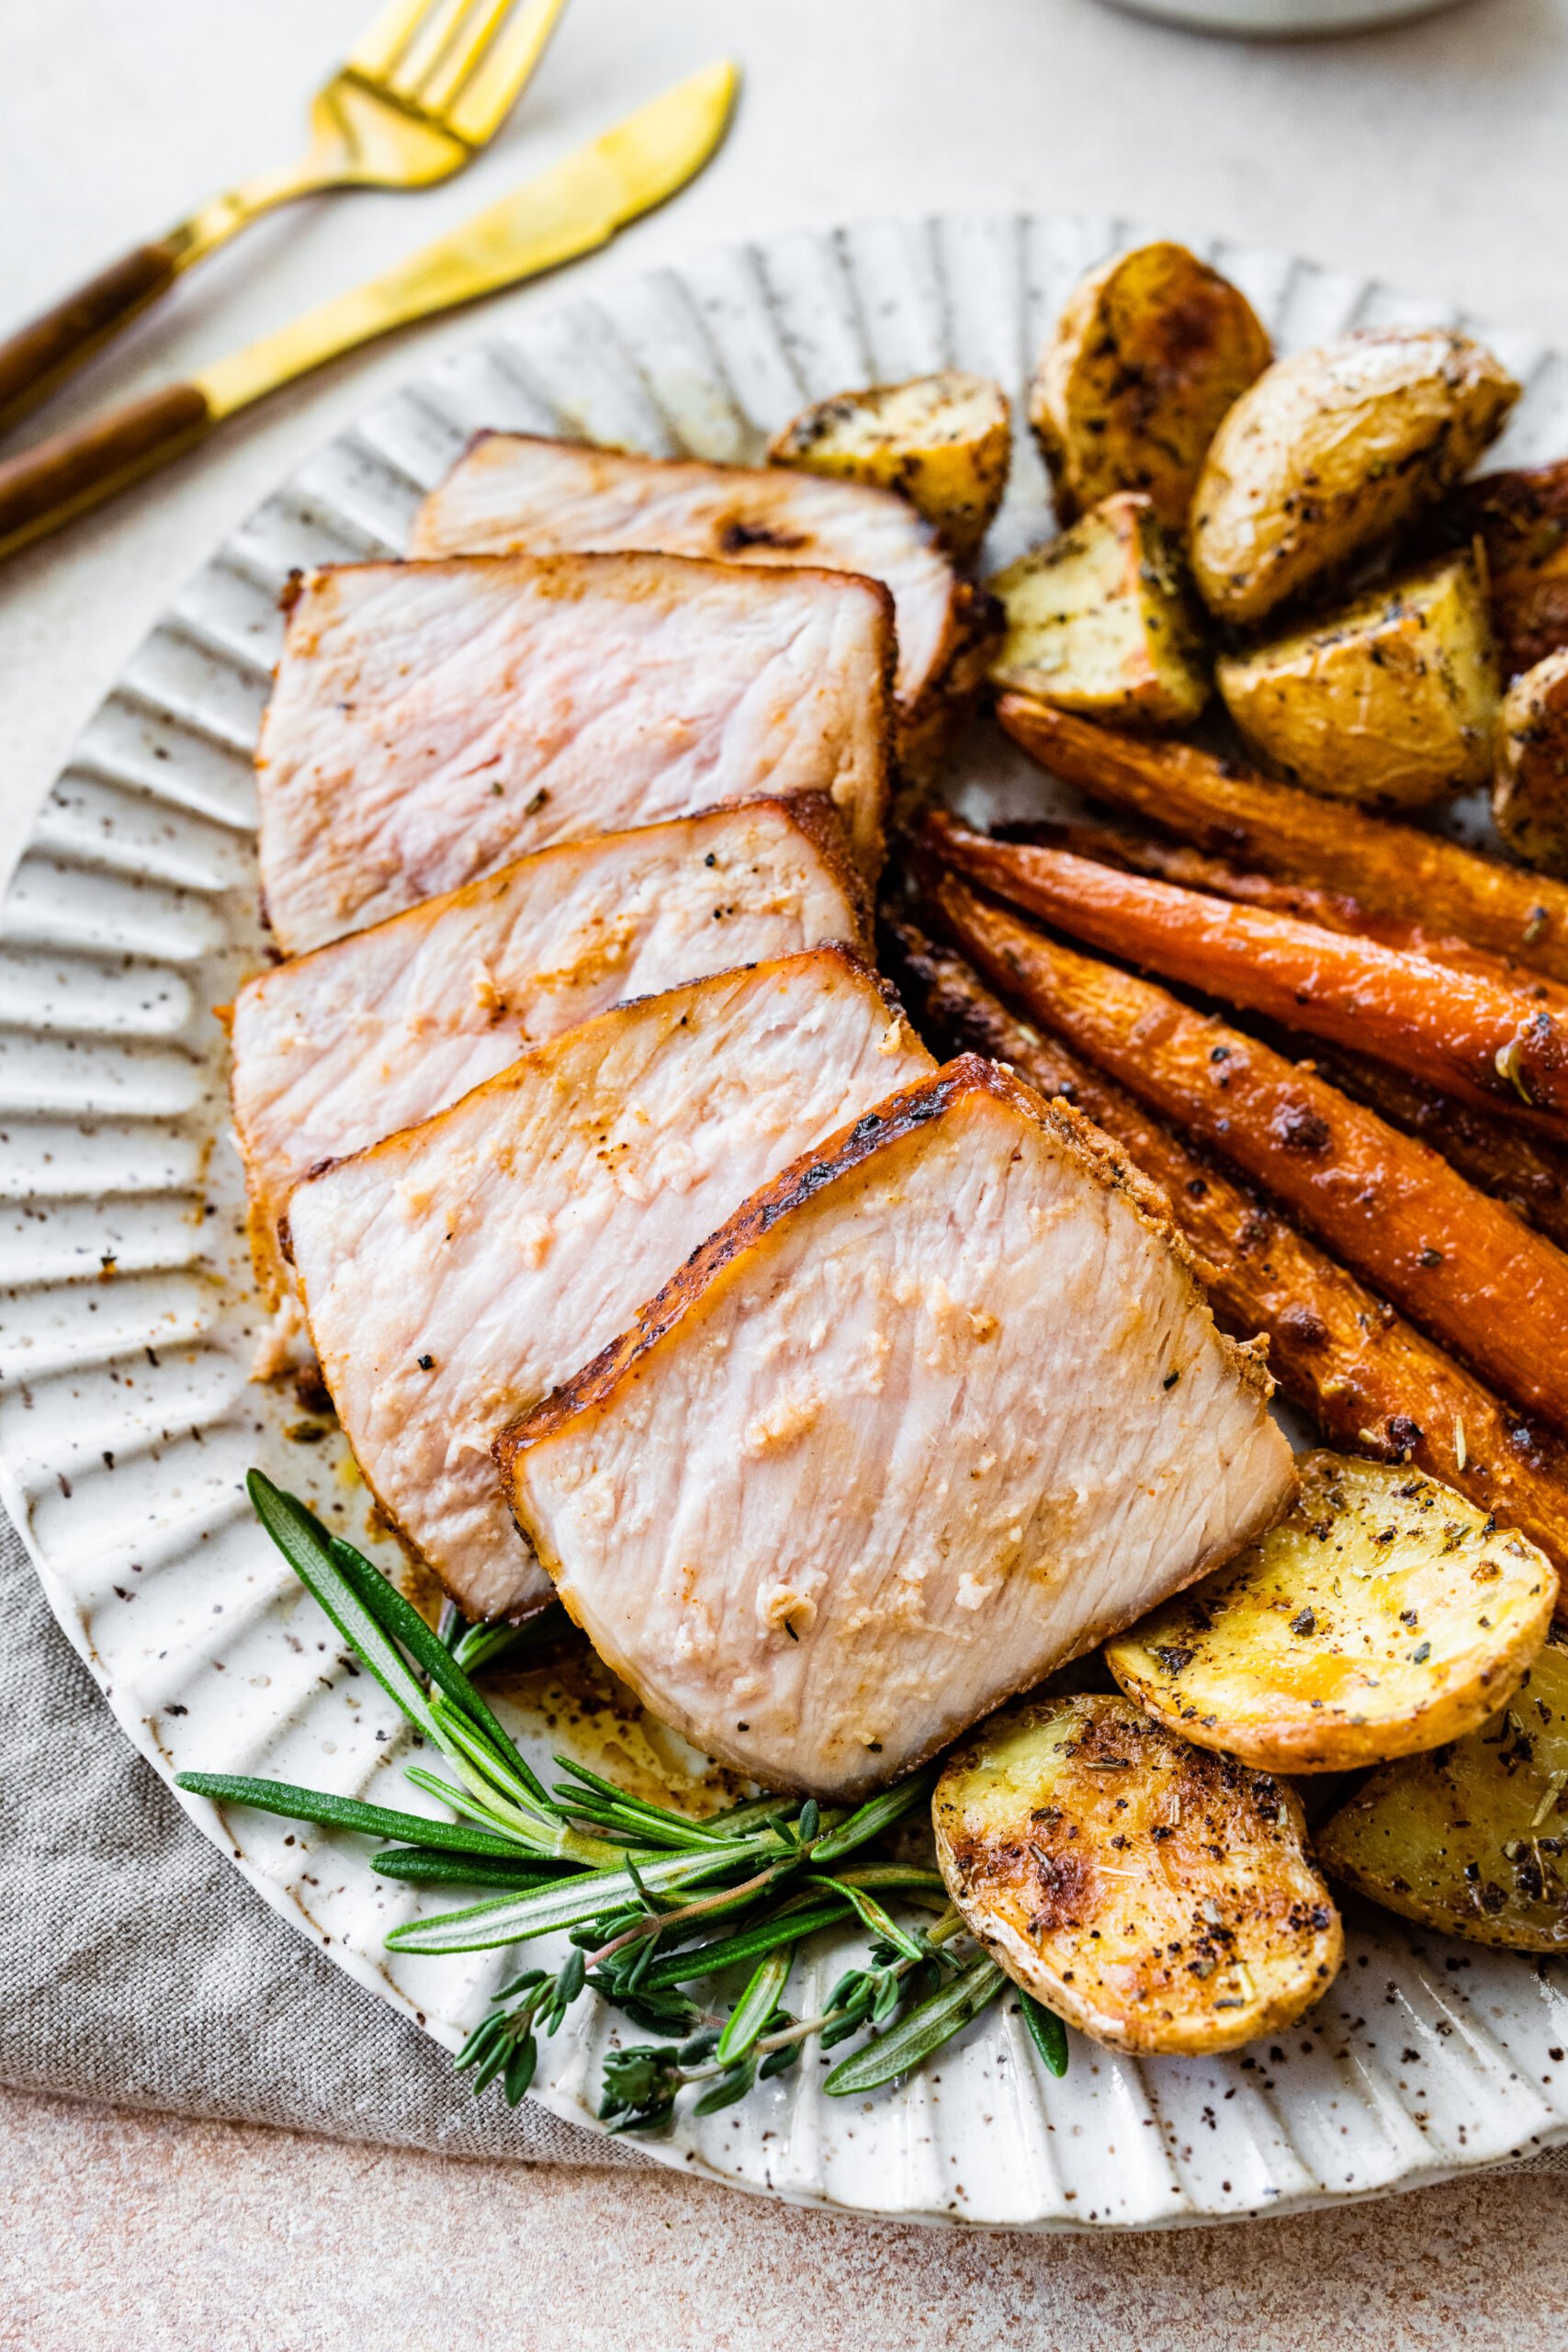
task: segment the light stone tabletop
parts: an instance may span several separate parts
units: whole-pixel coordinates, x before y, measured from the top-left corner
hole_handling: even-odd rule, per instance
[[[1120,2242],[982,2238],[798,2215],[661,2175],[501,2169],[12,2097],[0,2099],[0,2346],[35,2352],[457,2346],[885,2352],[919,2346],[1359,2352],[1524,2352],[1561,2344],[1568,2297],[1567,2176],[1473,2182],[1327,2216]],[[564,277],[508,299],[509,316],[742,235],[859,218],[1018,209],[1128,212],[1185,234],[1226,233],[1433,292],[1568,347],[1568,0],[1476,0],[1419,26],[1324,44],[1254,48],[1161,28],[1085,0],[577,0],[510,131],[468,175],[423,197],[345,196],[263,227],[181,287],[49,413],[51,423],[210,359],[398,257],[716,53],[737,53],[750,77],[739,120],[719,162],[675,204]],[[305,96],[370,14],[373,0],[6,0],[0,53],[0,323],[20,319],[220,185],[290,152]],[[108,681],[209,547],[319,442],[441,350],[493,329],[500,303],[336,366],[103,514],[0,571],[0,875],[8,870],[53,774]]]

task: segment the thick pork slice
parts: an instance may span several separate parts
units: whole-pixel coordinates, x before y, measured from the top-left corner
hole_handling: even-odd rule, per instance
[[[899,763],[913,776],[928,772],[983,676],[993,630],[990,603],[958,578],[929,526],[908,502],[888,491],[786,470],[653,458],[523,435],[481,434],[419,510],[411,552],[425,558],[457,553],[645,548],[763,567],[814,565],[859,573],[886,583],[897,613]]]
[[[886,589],[819,570],[773,577],[668,556],[619,554],[330,567],[308,576],[295,600],[257,752],[262,882],[272,929],[287,953],[302,952],[549,845],[759,795],[827,794],[841,814],[859,863],[875,871],[887,781],[893,630]]]
[[[879,1107],[745,1203],[596,1362],[506,1431],[496,1448],[513,1508],[576,1621],[654,1712],[707,1749],[767,1781],[848,1799],[915,1766],[974,1720],[1225,1557],[1279,1512],[1293,1486],[1291,1451],[1266,1409],[1269,1384],[1254,1357],[1221,1335],[1154,1189],[1122,1175],[1098,1130],[989,1062],[965,1056]]]
[[[502,1425],[589,1359],[751,1189],[887,1091],[934,1067],[876,976],[846,950],[827,948],[720,975],[610,1011],[536,1050],[444,1113],[308,1180],[293,1193],[288,1227],[317,1355],[352,1449],[381,1506],[472,1617],[518,1614],[547,1600],[550,1588],[510,1519],[490,1448]]]
[[[262,974],[239,991],[232,1018],[231,1104],[247,1173],[253,1251],[263,1293],[275,1307],[289,1289],[276,1227],[293,1187],[316,1163],[351,1152],[436,1113],[537,1045],[619,1001],[752,960],[785,956],[830,941],[866,946],[865,892],[829,802],[806,795],[728,808],[553,848]]]

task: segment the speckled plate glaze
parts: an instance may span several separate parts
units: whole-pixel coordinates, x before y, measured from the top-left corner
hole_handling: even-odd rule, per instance
[[[400,1781],[401,1719],[340,1656],[328,1626],[250,1519],[241,1480],[257,1462],[363,1538],[366,1510],[338,1438],[246,1376],[258,1318],[243,1244],[241,1173],[228,1128],[224,1039],[214,1013],[258,961],[251,747],[281,637],[276,597],[291,567],[400,552],[414,505],[479,425],[510,426],[742,462],[807,399],[950,365],[984,371],[1020,391],[1042,334],[1081,270],[1145,231],[1113,220],[1009,218],[916,222],[795,236],[658,274],[483,342],[417,381],[329,445],[225,543],[130,662],[54,787],[5,903],[0,937],[0,1486],[56,1611],[127,1734],[158,1771],[227,1768],[418,1805]],[[660,2160],[783,2199],[890,2216],[1021,2228],[1153,2226],[1285,2211],[1416,2184],[1568,2139],[1568,1989],[1543,1966],[1414,1934],[1390,1917],[1354,1910],[1343,1978],[1291,2035],[1220,2061],[1129,2063],[1077,2040],[1065,2082],[1043,2075],[1016,2013],[993,2011],[908,2087],[847,2106],[823,2098],[816,2064],[648,2146]],[[383,1953],[384,1932],[437,1898],[374,1876],[362,1844],[181,1800],[255,1889],[345,1970],[450,2048],[479,2018],[507,1956],[444,1961]],[[1285,349],[1355,324],[1452,319],[1445,308],[1274,254],[1214,247]],[[1568,367],[1517,336],[1487,334],[1528,387],[1506,442],[1515,461],[1568,450]],[[615,2017],[583,2004],[579,2025],[547,2046],[537,2094],[558,2115],[589,2124]],[[965,761],[956,797],[975,812],[1040,805],[1041,785],[983,739]],[[988,560],[1004,560],[1043,534],[1049,515],[1043,473],[1024,435]],[[537,1762],[563,1737],[559,1712],[539,1690],[513,1718]],[[701,1771],[653,1726],[628,1724],[612,1764],[643,1758]],[[823,1937],[789,1998],[807,2014],[842,1963]]]

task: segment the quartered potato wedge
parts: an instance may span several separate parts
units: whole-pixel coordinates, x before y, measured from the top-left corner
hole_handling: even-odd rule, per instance
[[[1389,1909],[1434,1928],[1484,1944],[1540,1952],[1568,1951],[1568,1647],[1555,1642],[1543,1650],[1512,1700],[1483,1730],[1434,1753],[1389,1765],[1372,1775],[1318,1836],[1319,1857],[1334,1875]]]
[[[1199,590],[1213,611],[1228,621],[1250,626],[1412,521],[1463,475],[1501,427],[1520,390],[1489,351],[1455,330],[1392,328],[1352,334],[1275,363],[1231,407],[1209,448],[1192,503],[1190,554]]]
[[[1129,724],[1178,727],[1198,718],[1211,694],[1197,616],[1172,548],[1145,496],[1122,492],[1105,499],[1060,537],[1019,560],[987,583],[1006,614],[1005,638],[989,673],[994,685],[1025,693],[1082,715]]]
[[[848,392],[814,404],[784,426],[769,446],[770,462],[792,469],[860,481],[900,492],[937,529],[951,554],[960,562],[972,562],[999,505],[1008,480],[1011,450],[1010,406],[1000,388],[987,379],[958,371],[948,371],[895,385]]]
[[[1134,2052],[1190,2055],[1224,2051],[1291,2022],[1325,1992],[1340,1965],[1343,1935],[1337,1913],[1304,1848],[1301,1804],[1288,1787],[1176,1737],[1122,1696],[1089,1695],[1022,1702],[992,1718],[954,1749],[933,1793],[933,1820],[942,1878],[973,1934],[1018,1984],[1070,2023],[1110,2046]]]
[[[1410,575],[1285,637],[1218,662],[1217,682],[1230,714],[1250,746],[1292,779],[1326,797],[1384,808],[1419,807],[1489,782],[1501,689],[1483,589],[1473,558],[1467,552]]]
[[[1297,1773],[1348,1770],[1420,1752],[1475,1730],[1511,1694],[1547,1638],[1559,1580],[1549,1561],[1521,1536],[1501,1532],[1459,1493],[1410,1469],[1317,1452],[1303,1460],[1298,1497],[1288,1515],[1216,1573],[1166,1604],[1106,1646],[1105,1658],[1122,1689],[1182,1736],[1267,1770]]]
[[[1517,854],[1542,872],[1568,878],[1568,647],[1550,654],[1514,681],[1503,701],[1492,809],[1499,832]]]
[[[1164,526],[1181,532],[1208,445],[1227,409],[1269,364],[1272,351],[1267,334],[1240,290],[1179,243],[1158,241],[1116,255],[1078,283],[1042,353],[1030,393],[1029,416],[1052,479],[1058,517],[1066,524],[1108,494],[1126,489],[1147,493]]]

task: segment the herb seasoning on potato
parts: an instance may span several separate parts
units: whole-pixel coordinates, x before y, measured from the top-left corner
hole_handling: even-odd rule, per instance
[[[1300,1492],[1290,1513],[1213,1576],[1172,1600],[1107,1645],[1106,1660],[1122,1689],[1184,1736],[1265,1770],[1295,1773],[1350,1770],[1431,1748],[1477,1729],[1513,1692],[1548,1636],[1559,1580],[1548,1559],[1519,1534],[1503,1532],[1454,1489],[1404,1467],[1318,1452],[1303,1461]]]
[[[1542,1652],[1511,1702],[1480,1731],[1435,1753],[1389,1765],[1371,1776],[1318,1835],[1318,1853],[1332,1874],[1391,1910],[1434,1928],[1480,1943],[1540,1952],[1568,1951],[1568,1648],[1555,1642]]]
[[[1408,525],[1463,475],[1500,429],[1520,390],[1489,351],[1456,330],[1395,328],[1353,334],[1277,362],[1236,400],[1213,439],[1194,496],[1190,549],[1198,588],[1213,612],[1229,622],[1248,627],[1337,572],[1356,557]]]
[[[1092,1695],[1022,1702],[992,1718],[953,1749],[931,1801],[940,1869],[969,1930],[1025,1991],[1097,2041],[1130,2052],[1194,2055],[1224,2051],[1290,2023],[1324,1994],[1341,1964],[1340,1918],[1305,1849],[1301,1802],[1286,1785],[1180,1740],[1123,1697]]]
[[[1418,808],[1489,781],[1500,689],[1483,588],[1469,553],[1457,555],[1251,651],[1221,659],[1216,680],[1234,721],[1249,745],[1293,780],[1326,797],[1382,808]]]
[[[1498,831],[1511,848],[1531,865],[1560,877],[1568,876],[1568,647],[1552,653],[1513,682],[1502,706],[1496,773],[1493,791],[1493,813]]]
[[[1011,460],[1010,405],[998,386],[981,376],[948,371],[896,385],[847,392],[812,405],[785,425],[769,445],[772,464],[887,489],[905,496],[936,529],[954,560],[972,563],[1001,502]]]
[[[1179,243],[1160,241],[1114,256],[1077,285],[1041,356],[1030,393],[1029,416],[1052,479],[1057,517],[1066,524],[1106,495],[1123,489],[1145,492],[1166,528],[1182,531],[1208,444],[1231,403],[1268,367],[1272,350],[1266,332],[1239,289]]]
[[[1173,548],[1146,496],[1122,492],[1105,499],[1058,537],[1018,560],[988,583],[1006,615],[1006,634],[990,673],[994,684],[1030,694],[1085,715],[1156,726],[1181,726],[1198,718],[1209,698],[1211,684],[1201,662],[1200,623]]]

